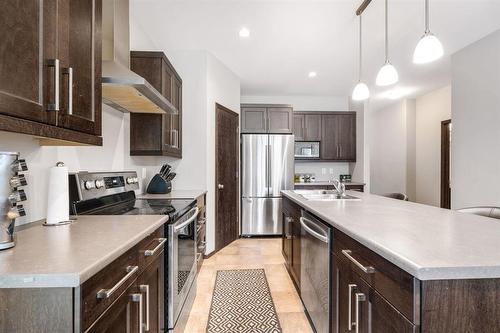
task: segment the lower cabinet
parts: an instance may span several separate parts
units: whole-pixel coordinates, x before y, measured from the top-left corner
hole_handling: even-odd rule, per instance
[[[289,200],[285,199],[283,201],[283,223],[282,246],[282,252],[285,260],[286,267],[290,274],[295,285],[298,291],[300,289],[301,261],[301,228],[300,223],[301,211],[300,207]]]
[[[332,253],[333,258],[332,273],[332,297],[337,307],[337,311],[333,311],[332,332],[344,333],[353,332],[360,333],[364,332],[383,333],[404,333],[417,332],[417,328],[410,322],[388,302],[373,288],[368,285],[357,273],[352,270],[349,264]]]

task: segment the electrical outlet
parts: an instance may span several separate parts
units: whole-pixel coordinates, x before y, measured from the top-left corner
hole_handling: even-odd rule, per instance
[[[332,176],[334,174],[334,170],[335,169],[331,168],[330,167],[329,172]]]
[[[326,175],[327,173],[327,169],[325,168],[320,169],[322,170],[322,175]]]

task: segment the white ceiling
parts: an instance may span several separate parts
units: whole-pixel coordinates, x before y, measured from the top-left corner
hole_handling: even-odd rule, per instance
[[[133,22],[141,28],[159,49],[205,49],[211,52],[240,77],[243,95],[311,95],[348,96],[357,80],[357,42],[358,20],[354,13],[361,0],[325,0],[321,1],[303,0],[290,1],[228,0],[131,0],[131,15]],[[423,14],[423,0],[389,0],[390,58],[399,71],[401,81],[397,86],[406,90],[411,97],[450,83],[450,54],[500,28],[500,0],[431,0],[431,29],[441,40],[445,49],[445,57],[432,65],[414,66],[411,60],[414,47],[424,31]],[[375,76],[384,59],[383,0],[373,0],[364,15],[364,79],[372,90],[372,100],[382,102],[381,94],[388,90],[375,87]],[[239,29],[245,25],[252,33],[248,39],[241,39],[238,34]],[[309,71],[315,71],[319,75],[312,79],[307,76]]]

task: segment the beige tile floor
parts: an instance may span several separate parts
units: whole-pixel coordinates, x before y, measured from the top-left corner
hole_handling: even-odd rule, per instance
[[[281,253],[281,239],[258,239],[253,238],[249,239],[238,239],[210,258],[205,260],[198,276],[196,297],[184,333],[205,333],[209,314],[212,294],[217,270],[264,268],[271,292],[283,333],[312,333],[311,329],[305,314],[302,304],[284,265],[284,260]]]

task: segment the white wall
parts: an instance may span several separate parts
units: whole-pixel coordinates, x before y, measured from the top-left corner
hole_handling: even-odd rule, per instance
[[[460,208],[469,206],[486,205],[500,206],[500,100],[500,29],[492,34],[476,42],[456,53],[452,57],[452,121],[453,125],[452,138],[452,208]]]
[[[447,86],[442,88],[421,96],[416,99],[416,157],[415,161],[416,165],[416,202],[440,207],[441,167],[441,122],[451,118],[451,86]]]
[[[370,116],[370,192],[376,194],[381,194],[395,192],[406,193],[407,189],[406,185],[407,179],[406,164],[407,166],[407,130],[406,117],[404,109],[405,101],[401,101],[386,108],[373,112]]]
[[[293,106],[294,111],[300,112],[311,111],[349,111],[348,99],[346,97],[332,96],[267,96],[241,95],[241,103],[253,103],[276,104],[288,104]],[[349,163],[341,162],[331,163],[333,162],[306,162],[303,161],[295,163],[295,173],[304,173],[315,174],[317,180],[330,180],[333,178],[339,178],[339,174],[347,174],[350,172]],[[357,181],[363,181],[363,179],[354,179]]]

